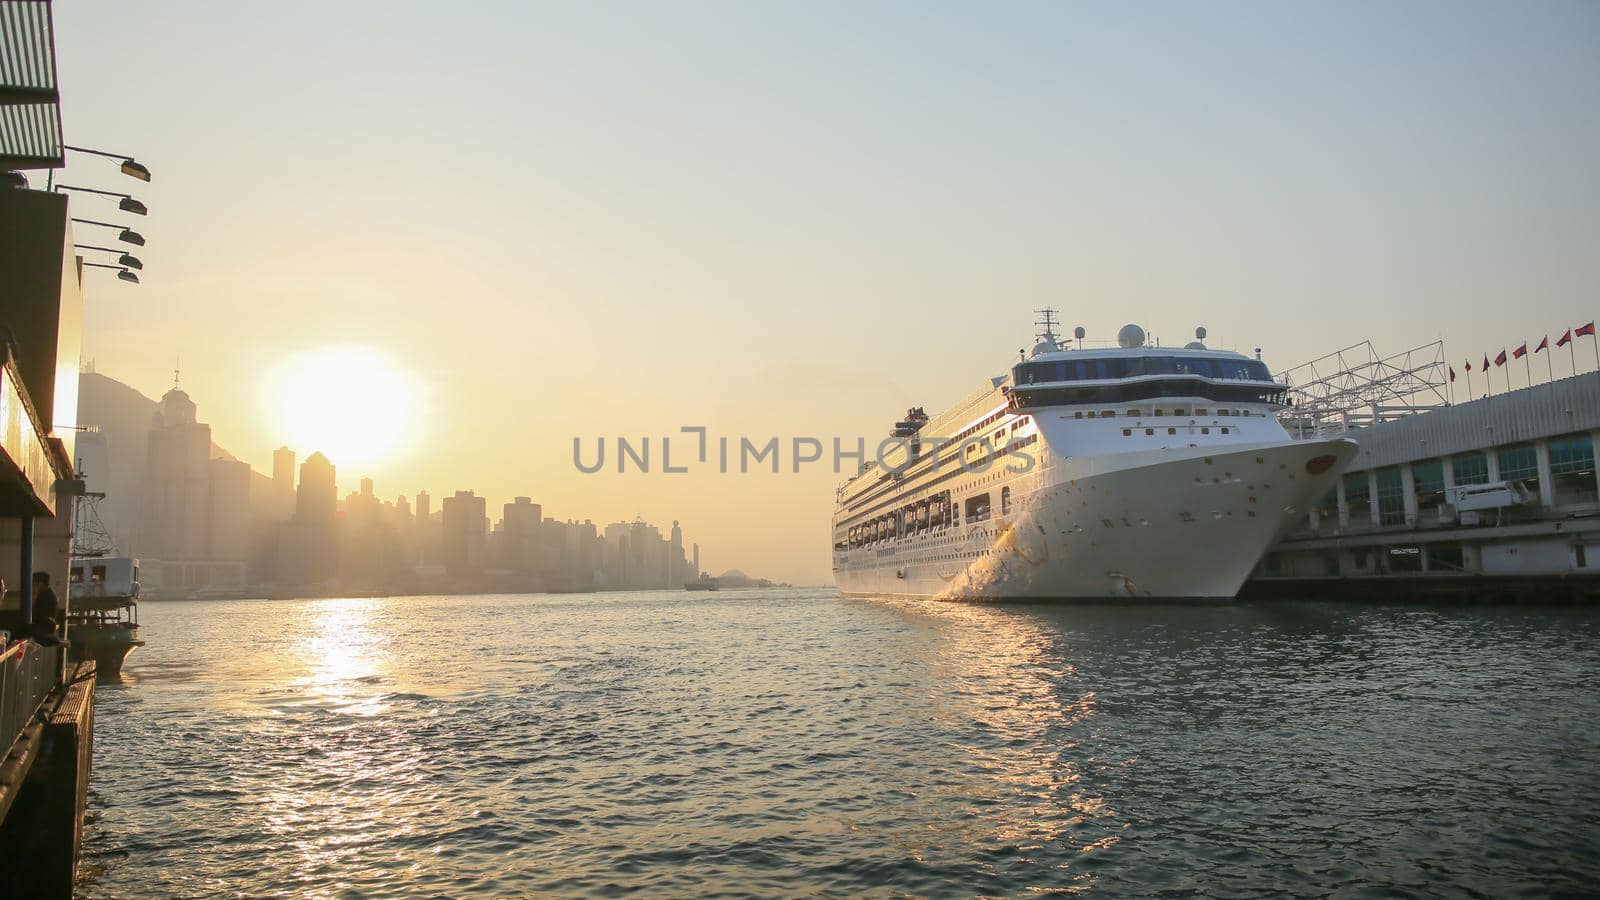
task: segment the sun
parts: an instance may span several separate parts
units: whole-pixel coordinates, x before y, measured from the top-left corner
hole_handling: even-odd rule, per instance
[[[421,393],[414,379],[388,353],[362,345],[331,345],[299,352],[284,359],[273,372],[266,386],[277,438],[304,457],[319,451],[337,466],[366,466],[400,457],[415,440],[421,421]]]

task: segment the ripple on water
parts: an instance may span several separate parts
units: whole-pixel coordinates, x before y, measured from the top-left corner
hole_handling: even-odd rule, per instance
[[[97,707],[97,761],[81,881],[84,896],[598,894],[1049,894],[1258,896],[1477,892],[1485,895],[1582,893],[1600,874],[1600,698],[1592,688],[1600,666],[1595,613],[1584,611],[1282,605],[1187,608],[987,607],[840,600],[827,591],[760,594],[460,597],[148,605],[142,613],[147,646],[129,660],[126,683],[102,688]]]

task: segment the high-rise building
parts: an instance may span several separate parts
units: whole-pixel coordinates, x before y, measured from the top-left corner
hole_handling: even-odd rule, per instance
[[[431,516],[431,498],[427,491],[423,490],[418,493],[415,503],[415,514],[419,522],[428,520]]]
[[[484,569],[488,521],[486,511],[486,500],[470,491],[457,491],[454,496],[445,498],[441,504],[443,516],[443,560],[446,571],[453,575],[468,575],[481,574]]]
[[[339,560],[336,529],[336,468],[321,452],[315,452],[300,466],[294,517],[284,527],[280,547],[279,579],[291,584],[312,584],[324,581],[336,574]]]
[[[336,510],[336,468],[321,452],[315,452],[300,467],[299,484],[296,491],[295,519],[304,524],[315,524],[326,523],[330,529]]]
[[[206,557],[211,435],[209,426],[196,422],[196,406],[186,393],[175,387],[164,395],[153,414],[146,459],[147,471],[145,482],[146,523],[142,533],[144,538],[135,550],[139,555],[166,560],[198,560]]]
[[[686,567],[683,549],[683,535],[678,521],[674,519],[670,533],[670,542],[667,559],[666,586],[670,588],[680,586],[686,581],[685,572]]]
[[[272,505],[273,511],[279,519],[287,519],[294,511],[295,488],[295,469],[296,453],[288,447],[279,447],[273,454],[272,488],[273,492]]]
[[[538,567],[540,560],[540,541],[542,518],[542,508],[540,504],[532,503],[530,497],[516,497],[513,503],[503,505],[502,538],[506,558],[504,562],[507,567],[520,572],[532,572]]]
[[[208,544],[206,558],[213,560],[245,561],[249,555],[251,469],[245,462],[218,458],[209,461]]]

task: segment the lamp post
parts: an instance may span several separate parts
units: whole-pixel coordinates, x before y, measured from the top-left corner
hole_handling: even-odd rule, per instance
[[[128,194],[67,185],[56,185],[54,190],[71,190],[97,194],[105,196],[122,198],[119,203],[119,209],[125,212],[140,215],[148,215],[148,210],[146,206]]]
[[[110,269],[118,271],[117,277],[121,280],[135,284],[139,284],[139,278],[135,273],[119,265],[104,264],[87,262],[82,262],[82,266]]]
[[[101,226],[121,230],[117,237],[122,242],[138,246],[145,246],[145,240],[143,236],[121,225],[73,217],[70,221],[86,224]]]
[[[93,245],[74,244],[75,248],[87,249],[120,254],[118,261],[118,265],[133,269],[142,270],[143,266],[141,260],[117,248],[100,247]]]
[[[120,167],[123,174],[148,183],[151,179],[151,174],[148,168],[134,160],[131,156],[85,148],[63,145],[64,150],[86,153],[114,159],[122,159]]]

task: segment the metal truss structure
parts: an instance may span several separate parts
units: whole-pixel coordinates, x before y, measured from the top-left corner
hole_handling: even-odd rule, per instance
[[[1442,340],[1387,357],[1380,357],[1369,341],[1363,341],[1281,373],[1277,379],[1288,388],[1289,405],[1279,416],[1286,429],[1298,440],[1327,436],[1450,405],[1448,375]]]

